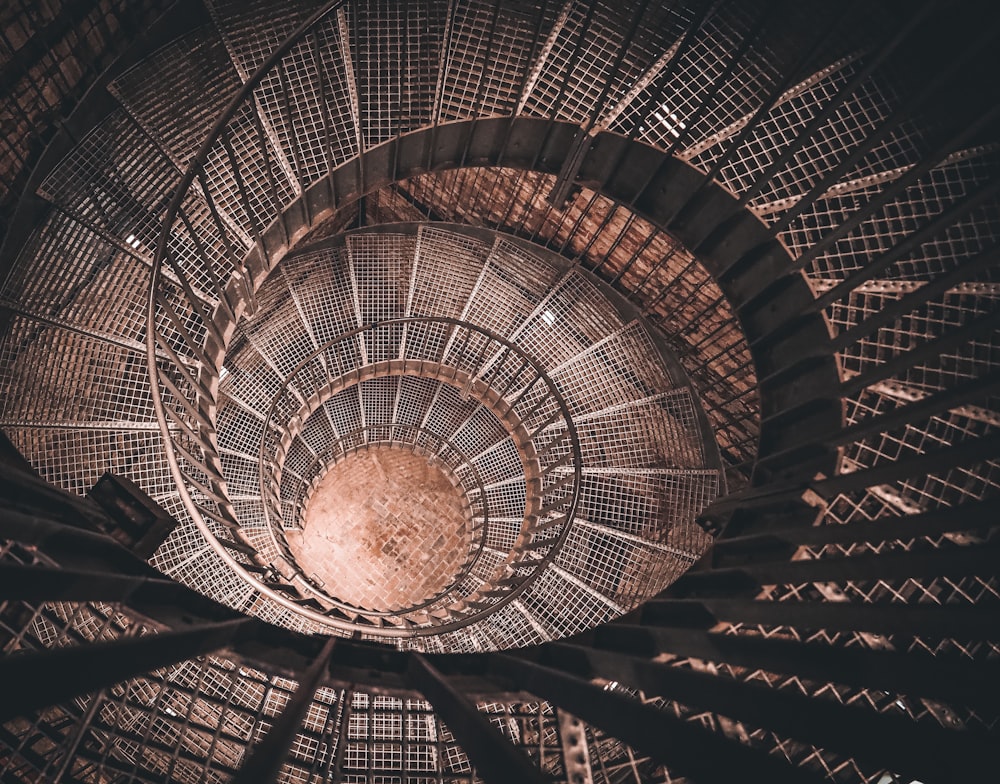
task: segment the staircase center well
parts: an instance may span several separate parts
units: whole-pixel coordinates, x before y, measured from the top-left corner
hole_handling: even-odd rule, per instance
[[[381,447],[355,452],[333,465],[320,479],[305,508],[303,530],[288,530],[285,535],[300,569],[311,576],[334,597],[353,605],[376,611],[393,611],[416,605],[445,591],[456,580],[472,546],[470,505],[457,479],[431,458],[403,447]]]

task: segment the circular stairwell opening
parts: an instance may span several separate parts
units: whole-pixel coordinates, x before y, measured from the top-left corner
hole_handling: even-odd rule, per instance
[[[459,321],[415,318],[350,332],[315,353],[290,375],[268,409],[259,461],[264,515],[273,549],[258,548],[272,567],[313,603],[358,625],[373,624],[414,631],[471,622],[513,599],[536,578],[568,531],[579,483],[575,471],[558,473],[579,461],[570,415],[554,387],[516,349]],[[375,362],[330,381],[309,369],[346,355],[362,341],[374,351],[380,336],[398,341],[405,327],[409,358]],[[448,342],[465,351],[477,344],[473,366],[456,357],[451,365],[429,360],[429,354],[441,357]],[[531,390],[508,403],[490,383],[498,380]],[[549,424],[529,434],[529,424],[543,420]]]
[[[192,515],[218,554],[257,592],[243,609],[274,621],[321,632],[350,633],[426,650],[486,650],[525,645],[571,635],[627,612],[672,582],[702,555],[711,540],[696,516],[723,489],[719,455],[706,417],[688,377],[656,331],[611,288],[558,254],[502,233],[454,225],[409,223],[354,230],[286,255],[258,285],[245,313],[227,332],[224,378],[207,376],[200,388],[217,391],[211,406],[176,404],[169,417],[183,423],[194,408],[213,411],[209,428],[180,427],[172,434]],[[194,473],[185,469],[192,431],[210,434]]]
[[[320,586],[344,602],[379,612],[393,612],[428,602],[455,583],[473,545],[471,504],[458,478],[441,461],[414,448],[401,446],[372,446],[347,455],[321,475],[304,507],[301,529],[290,529],[284,534],[298,566]]]

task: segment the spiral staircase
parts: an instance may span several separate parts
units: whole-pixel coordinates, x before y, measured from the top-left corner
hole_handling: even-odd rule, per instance
[[[752,3],[256,2],[184,1],[45,9],[13,3],[4,22],[5,122],[45,130],[44,154],[7,140],[5,199],[10,217],[0,254],[0,427],[6,435],[0,525],[0,780],[14,782],[678,782],[970,782],[995,772],[1000,686],[996,526],[999,90],[978,77],[996,70],[997,23],[988,5]],[[75,107],[46,130],[53,94]]]

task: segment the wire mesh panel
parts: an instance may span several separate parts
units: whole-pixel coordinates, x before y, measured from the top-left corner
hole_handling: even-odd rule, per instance
[[[252,344],[247,343],[233,358],[232,367],[227,366],[227,374],[220,387],[220,394],[242,404],[242,408],[258,418],[263,418],[271,399],[284,387],[284,380]]]
[[[515,446],[510,440],[501,440],[503,433],[496,421],[489,418],[488,411],[481,409],[474,414],[469,423],[453,437],[453,442],[457,449],[472,457],[472,462],[483,481],[488,483],[508,478],[512,475],[523,473],[524,468]]]
[[[252,236],[263,231],[280,213],[284,206],[296,196],[296,188],[284,157],[284,151],[277,148],[262,124],[255,106],[244,105],[227,127],[222,139],[214,144],[206,159],[200,181],[207,197],[216,202],[225,213],[233,217],[237,224]]]
[[[424,225],[419,231],[414,260],[415,267],[414,282],[407,315],[422,316],[440,316],[461,319],[469,298],[478,282],[489,249],[482,241],[469,237],[456,237],[454,233]]]
[[[48,427],[37,425],[22,427],[4,425],[4,431],[21,452],[32,455],[33,467],[48,481],[67,490],[82,494],[90,490],[106,470],[130,478],[160,502],[176,490],[167,465],[163,460],[161,436],[154,429],[105,427]]]
[[[521,602],[554,637],[562,637],[581,631],[589,626],[589,622],[582,621],[583,617],[599,617],[604,621],[620,613],[621,609],[602,594],[595,591],[582,581],[553,565],[545,571],[533,591],[526,593]],[[557,597],[552,601],[548,597]]]
[[[217,28],[221,31],[227,49],[242,80],[246,81],[264,62],[271,54],[307,17],[311,4],[304,1],[295,1],[283,4],[280,14],[275,14],[273,4],[267,0],[253,0],[249,2],[233,2],[229,0],[210,0],[207,4]]]
[[[351,97],[354,74],[347,69],[349,61],[342,54],[350,45],[341,38],[341,32],[334,14],[313,29],[309,36],[293,48],[281,61],[274,73],[268,75],[254,91],[255,99],[266,123],[273,130],[277,148],[283,151],[286,163],[294,172],[301,187],[316,181],[358,153],[358,135]]]
[[[638,94],[613,127],[626,134],[637,127],[639,137],[648,143],[666,149],[673,149],[679,140],[700,140],[737,121],[741,116],[754,110],[774,78],[776,65],[760,41],[755,41],[754,27],[764,21],[774,22],[774,17],[766,18],[766,9],[747,5],[727,13],[711,13],[698,30],[690,46],[671,64],[666,78]],[[744,55],[743,44],[749,45]]]
[[[403,5],[372,0],[366,3],[349,6],[345,14],[352,35],[351,50],[359,99],[360,123],[366,148],[373,147],[397,135],[420,127],[431,120],[447,7],[443,0],[424,0]]]
[[[216,202],[193,190],[186,194],[179,213],[179,219],[171,228],[168,244],[169,269],[164,271],[165,279],[193,289],[196,296],[204,302],[214,304],[220,295],[219,290],[228,277],[234,273],[242,257],[252,244],[251,234],[243,227]]]
[[[702,461],[702,447],[696,423],[696,412],[687,389],[632,403],[626,404],[588,416],[574,418],[579,426],[586,467],[647,468],[699,468]]]
[[[513,113],[517,106],[521,86],[525,81],[532,63],[530,58],[537,48],[536,28],[544,37],[553,24],[557,10],[554,5],[540,8],[521,8],[502,3],[470,2],[455,5],[449,33],[445,70],[438,86],[440,92],[438,120],[445,121],[471,117]]]
[[[31,239],[22,250],[18,262],[12,268],[3,283],[2,294],[5,303],[23,307],[29,304],[31,311],[41,316],[52,318],[58,317],[75,302],[82,300],[73,284],[76,280],[98,277],[117,252],[113,245],[82,224],[60,213],[53,213],[39,226]],[[141,281],[129,280],[128,276],[118,284],[127,287],[137,284],[141,289]],[[137,308],[138,291],[124,301],[132,300],[130,308]],[[102,325],[104,330],[111,331],[116,325],[113,320]]]
[[[262,292],[257,299],[255,313],[243,324],[242,331],[246,339],[265,360],[272,367],[284,378],[288,378],[296,368],[314,352],[317,347],[315,339],[308,326],[303,323],[302,311],[287,289],[276,288]]]
[[[123,110],[117,110],[74,148],[45,179],[38,189],[40,195],[58,204],[67,212],[90,224],[122,238],[133,248],[154,248],[159,231],[158,209],[165,193],[175,188],[180,176],[169,160]]]
[[[363,441],[365,425],[363,421],[360,394],[360,387],[351,387],[338,393],[325,402],[324,406],[332,423],[341,436],[344,450],[358,447]]]
[[[413,237],[398,235],[355,235],[350,238],[347,245],[357,298],[360,324],[368,325],[405,316],[411,283],[415,242]],[[402,324],[376,329],[367,335],[368,349],[368,361],[375,362],[398,358],[403,334]]]
[[[110,89],[148,134],[162,146],[178,167],[182,168],[189,163],[207,136],[209,130],[227,99],[237,88],[239,80],[224,46],[214,31],[205,29],[180,42],[168,45],[155,52],[111,83]],[[170,85],[170,90],[164,90],[165,83]]]
[[[611,407],[627,400],[643,397],[668,389],[672,384],[661,364],[646,358],[655,356],[655,350],[647,333],[641,323],[637,321],[593,344],[590,348],[557,367],[553,372],[553,376],[575,405],[575,414],[583,415]]]
[[[607,337],[622,326],[622,320],[613,307],[591,282],[578,275],[572,274],[563,279],[549,292],[528,321],[521,325],[516,332],[518,340],[529,355],[536,357],[548,367],[556,368]]]
[[[346,253],[317,251],[289,258],[281,268],[291,294],[300,309],[309,332],[318,346],[326,345],[344,333],[361,325]],[[336,344],[336,353],[326,358],[330,373],[335,376],[362,362],[363,343],[360,338],[356,345],[341,341]]]
[[[578,122],[588,122],[598,106],[615,106],[671,42],[671,34],[677,30],[677,18],[674,12],[654,4],[630,3],[614,6],[610,4],[569,2],[563,5],[556,23],[548,35],[539,60],[534,63],[527,92],[521,97],[519,111]]]
[[[150,422],[155,419],[144,369],[144,358],[133,348],[116,345],[96,337],[62,328],[40,326],[31,319],[12,317],[4,340],[2,384],[5,389],[1,415],[12,424],[21,421],[53,422],[58,421],[85,423]],[[40,397],[17,395],[15,390],[26,385],[33,387]]]
[[[394,414],[398,427],[398,438],[405,438],[405,434],[411,434],[425,422],[440,387],[433,379],[410,376],[400,377],[399,396],[396,402]]]
[[[615,528],[648,540],[670,544],[694,555],[706,541],[706,533],[693,523],[696,517],[717,493],[718,476],[710,471],[652,469],[647,472],[617,471],[613,469],[584,469],[584,475],[580,517],[585,521]],[[650,521],[659,519],[671,521],[665,529],[654,529]]]
[[[490,257],[495,256],[497,260],[488,262],[466,308],[464,319],[504,337],[511,335],[535,309],[544,297],[544,293],[555,279],[557,270],[501,239],[494,247]],[[464,347],[452,343],[446,356],[448,362],[458,364],[455,354]],[[473,344],[463,348],[471,356],[479,350],[479,345]]]

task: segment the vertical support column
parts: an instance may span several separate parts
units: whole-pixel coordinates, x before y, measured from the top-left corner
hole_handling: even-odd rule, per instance
[[[563,755],[563,766],[568,784],[594,784],[584,723],[580,719],[568,712],[557,708],[559,734]]]
[[[340,784],[343,779],[342,769],[348,743],[354,694],[353,690],[345,689],[342,695],[342,704],[340,720],[338,728],[336,751],[332,761],[332,769],[329,778],[331,784]]]

